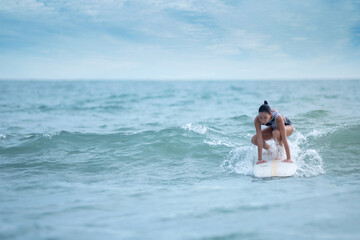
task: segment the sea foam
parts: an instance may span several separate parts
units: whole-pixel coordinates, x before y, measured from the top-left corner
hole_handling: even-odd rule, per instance
[[[316,150],[307,148],[307,138],[300,133],[295,133],[288,142],[290,149],[292,160],[297,164],[298,168],[295,176],[300,177],[309,177],[318,175],[324,173],[322,157],[320,155]],[[257,159],[257,146],[240,146],[232,149],[221,164],[221,167],[227,171],[239,174],[253,176],[253,166]],[[270,146],[270,150],[263,150],[263,158],[275,158],[286,159],[285,149],[277,144],[274,140],[266,141]]]

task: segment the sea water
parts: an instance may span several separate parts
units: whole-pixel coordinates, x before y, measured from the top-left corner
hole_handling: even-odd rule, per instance
[[[324,81],[182,81],[175,82],[159,81],[0,81],[0,239],[267,239],[360,239],[360,81]],[[255,132],[254,119],[260,106],[264,100],[290,119],[296,130],[288,139],[293,160],[299,167],[294,177],[261,179],[253,177],[252,166],[257,157],[257,149],[249,142]],[[272,148],[277,145],[270,141]]]

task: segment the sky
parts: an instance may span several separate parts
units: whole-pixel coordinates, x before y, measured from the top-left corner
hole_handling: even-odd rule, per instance
[[[314,0],[310,1],[298,0],[211,0],[205,1],[185,0],[9,0],[0,0],[0,79],[62,79],[181,80],[223,79],[227,80],[268,79],[360,79],[360,0]]]

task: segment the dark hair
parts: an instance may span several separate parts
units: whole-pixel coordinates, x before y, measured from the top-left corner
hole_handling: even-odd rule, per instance
[[[269,106],[267,101],[265,100],[263,105],[261,105],[259,109],[259,113],[262,112],[266,112],[270,114],[271,114],[271,110],[270,106]]]

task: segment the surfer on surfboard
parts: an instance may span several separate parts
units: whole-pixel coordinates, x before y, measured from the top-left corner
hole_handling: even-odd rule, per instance
[[[291,158],[289,146],[287,141],[287,137],[293,134],[294,128],[290,120],[284,116],[278,111],[275,109],[271,109],[266,100],[264,104],[260,106],[259,110],[259,114],[255,117],[254,123],[256,131],[256,134],[252,137],[251,141],[254,145],[258,146],[258,160],[256,164],[260,164],[266,162],[262,158],[262,149],[270,150],[270,146],[265,142],[271,139],[275,139],[280,146],[284,146],[287,158],[284,162],[292,163]],[[262,130],[261,129],[261,125],[265,125],[269,127]]]

